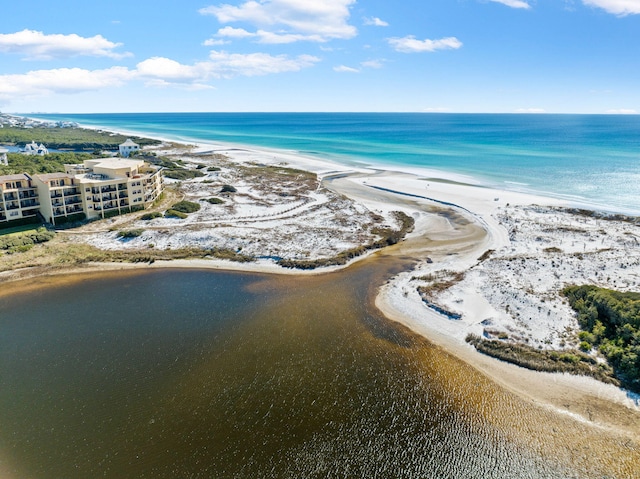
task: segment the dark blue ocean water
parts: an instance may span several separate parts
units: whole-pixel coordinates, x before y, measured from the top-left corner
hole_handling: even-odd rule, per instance
[[[74,121],[86,126],[98,126],[117,131],[130,131],[143,135],[190,141],[229,143],[292,150],[345,163],[359,162],[377,166],[437,169],[472,176],[479,182],[505,189],[534,192],[588,204],[600,209],[640,214],[640,115],[542,115],[379,113],[131,113],[119,114],[34,115],[41,118]]]

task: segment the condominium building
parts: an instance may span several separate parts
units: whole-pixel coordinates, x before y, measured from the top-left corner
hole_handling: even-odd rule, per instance
[[[38,192],[31,178],[25,174],[0,176],[0,222],[16,220],[36,216],[39,209]]]
[[[45,221],[55,224],[84,215],[87,219],[110,216],[144,209],[155,201],[162,192],[163,186],[161,168],[149,165],[141,160],[109,159],[86,160],[82,165],[65,165],[66,173],[41,174],[30,176],[25,174],[0,177],[0,185],[3,191],[3,214],[10,207],[18,212],[11,217],[0,214],[0,221],[8,221],[40,213]]]
[[[77,180],[74,176],[64,173],[53,173],[49,174],[33,175],[34,182],[37,187],[40,200],[40,211],[45,221],[54,224],[62,218],[74,217],[83,214],[87,216],[83,206],[83,196]]]

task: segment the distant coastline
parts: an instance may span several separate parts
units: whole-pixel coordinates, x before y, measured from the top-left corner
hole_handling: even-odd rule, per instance
[[[74,121],[84,126],[185,143],[208,144],[220,149],[243,148],[280,151],[355,167],[359,166],[426,174],[430,169],[438,177],[447,176],[462,182],[478,183],[494,188],[551,197],[589,209],[635,215],[640,214],[640,196],[633,185],[640,182],[640,174],[634,166],[640,156],[640,116],[618,115],[514,115],[391,113],[370,114],[348,113],[331,114],[327,113],[170,113],[166,114],[127,114],[31,115],[35,118]]]

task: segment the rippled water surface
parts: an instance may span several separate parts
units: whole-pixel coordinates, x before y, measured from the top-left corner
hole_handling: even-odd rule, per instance
[[[370,305],[372,294],[391,269],[378,260],[337,274],[300,278],[286,278],[217,272],[164,270],[73,279],[0,297],[0,477],[13,478],[306,478],[524,478],[633,477],[638,451],[581,425],[535,408],[504,391],[471,368],[379,315]]]

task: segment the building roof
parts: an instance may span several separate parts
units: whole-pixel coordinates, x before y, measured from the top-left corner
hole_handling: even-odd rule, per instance
[[[118,146],[138,146],[139,148],[139,145],[134,142],[130,139],[128,139],[122,144]]]
[[[12,175],[8,175],[0,176],[0,183],[3,183],[9,181],[29,180],[30,178],[25,174],[14,174]]]
[[[73,179],[73,176],[65,173],[46,173],[48,174],[43,174],[35,175],[35,177],[44,182],[57,179]]]
[[[136,160],[113,158],[103,158],[105,159],[93,160],[87,160],[92,163],[91,167],[96,168],[112,169],[131,168],[133,169],[138,168],[144,165],[144,160]]]

